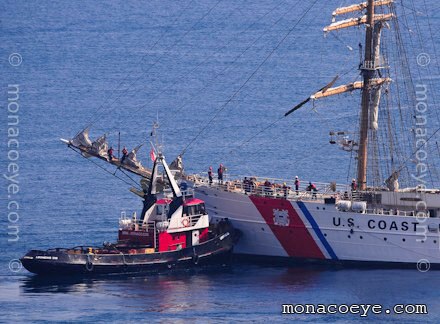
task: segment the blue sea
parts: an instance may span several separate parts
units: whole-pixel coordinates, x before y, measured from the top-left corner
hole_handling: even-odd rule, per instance
[[[287,118],[281,118],[284,113],[332,80],[339,73],[341,83],[358,78],[359,53],[358,43],[363,41],[363,28],[356,28],[324,37],[322,28],[331,23],[331,13],[336,7],[353,3],[349,1],[190,0],[112,1],[49,1],[1,0],[0,5],[0,72],[2,81],[0,120],[1,225],[0,248],[0,322],[201,322],[261,322],[265,321],[346,322],[370,319],[382,322],[440,322],[440,276],[436,271],[323,268],[296,266],[237,264],[223,271],[138,277],[77,280],[39,280],[22,268],[16,261],[30,249],[98,244],[116,239],[118,219],[122,211],[140,211],[143,203],[128,190],[137,183],[117,171],[121,180],[67,148],[59,139],[71,138],[89,124],[92,139],[106,133],[110,144],[116,149],[120,132],[121,144],[131,148],[144,143],[138,155],[145,165],[149,165],[149,134],[154,121],[159,120],[159,138],[166,157],[172,161],[182,150],[187,173],[200,173],[223,162],[230,174],[263,176],[292,179],[296,175],[311,181],[350,181],[354,171],[351,155],[329,144],[329,130],[357,131],[360,97],[355,93],[305,106]],[[396,0],[403,42],[408,47],[407,62],[416,69],[413,80],[429,84],[430,132],[434,132],[439,126],[435,96],[439,93],[439,66],[435,54],[439,46],[440,8],[436,0]],[[370,314],[367,318],[346,314],[282,315],[282,304],[380,304],[387,308],[397,304],[427,304],[429,315]]]

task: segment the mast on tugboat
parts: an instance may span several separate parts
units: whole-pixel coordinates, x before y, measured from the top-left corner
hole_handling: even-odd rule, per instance
[[[357,181],[360,190],[366,190],[367,182],[367,161],[368,131],[370,99],[370,82],[373,77],[374,73],[375,64],[373,56],[373,42],[374,20],[374,15],[375,7],[374,0],[368,0],[367,9],[366,40],[365,38],[365,52],[364,63],[362,68],[363,78],[362,99],[360,123],[360,129],[358,159],[358,172]]]

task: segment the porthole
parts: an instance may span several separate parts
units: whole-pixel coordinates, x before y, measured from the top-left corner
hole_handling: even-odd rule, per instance
[[[387,241],[387,239],[388,238],[384,237],[384,241]]]
[[[321,208],[324,210],[325,210],[325,207]]]
[[[328,234],[324,233],[324,236],[327,237],[327,235]]]
[[[315,207],[317,208],[318,211],[319,209],[319,207]]]
[[[264,228],[262,226],[261,230],[264,231]]]
[[[349,236],[348,234],[348,238],[351,238],[350,234]]]
[[[362,235],[361,237],[360,235],[360,239],[363,239]]]
[[[407,239],[403,238],[402,241],[405,242],[406,240]]]
[[[437,242],[436,240],[433,241],[435,245]]]

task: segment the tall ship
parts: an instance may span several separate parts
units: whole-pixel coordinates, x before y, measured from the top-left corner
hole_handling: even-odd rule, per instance
[[[329,33],[349,28],[358,27],[365,29],[365,42],[359,45],[361,55],[360,80],[337,87],[337,76],[333,81],[287,112],[286,117],[310,101],[324,100],[328,97],[346,93],[360,93],[360,116],[357,134],[351,139],[344,131],[330,131],[330,142],[349,152],[358,167],[351,183],[341,185],[334,183],[310,183],[301,179],[293,180],[277,180],[253,177],[224,181],[212,181],[202,176],[195,178],[196,191],[205,200],[207,209],[213,218],[228,218],[243,234],[242,239],[234,250],[236,254],[269,259],[273,257],[302,261],[346,264],[390,266],[414,266],[423,271],[440,264],[440,190],[428,188],[427,181],[430,173],[426,159],[427,144],[435,134],[428,135],[426,129],[426,88],[412,85],[408,76],[397,86],[393,77],[394,68],[389,63],[387,45],[382,38],[393,28],[399,28],[394,0],[370,0],[362,3],[336,9],[333,13],[333,22],[322,31]],[[402,127],[408,132],[404,134],[389,115],[393,113],[409,115],[413,123]],[[413,97],[414,107],[412,111],[399,102],[401,97]],[[407,143],[409,148],[405,156],[397,149]],[[411,180],[412,186],[405,187],[398,182],[402,179]],[[411,139],[404,138],[409,133],[413,133]],[[385,41],[397,41],[388,36]],[[405,88],[401,83],[409,83]],[[404,65],[401,69],[410,69]]]
[[[401,37],[394,0],[369,0],[362,3],[338,8],[334,11],[331,24],[324,28],[325,34],[352,28],[365,29],[364,42],[359,44],[360,64],[351,69],[359,69],[358,80],[337,86],[338,76],[287,112],[285,118],[310,102],[314,103],[333,96],[349,93],[360,96],[359,122],[355,132],[330,131],[330,142],[348,153],[354,162],[353,180],[345,184],[313,182],[299,178],[286,180],[253,176],[231,177],[221,165],[218,178],[215,170],[210,169],[207,173],[186,174],[183,169],[181,153],[171,165],[177,181],[193,188],[196,195],[203,200],[211,222],[216,223],[226,219],[242,233],[232,252],[239,257],[249,257],[269,261],[280,259],[289,261],[369,266],[416,267],[422,272],[440,266],[440,189],[428,186],[428,178],[437,172],[435,164],[430,165],[426,160],[427,148],[438,131],[428,134],[426,127],[427,118],[426,87],[414,85]],[[120,171],[139,175],[144,186],[152,171],[142,165],[136,156],[139,147],[125,153],[122,160],[111,155],[104,135],[92,143],[87,128],[65,143],[72,149],[86,157],[96,157],[113,165]],[[396,52],[400,55],[400,66],[392,66],[389,56]],[[394,53],[389,48],[389,42],[398,44]],[[155,151],[152,141],[152,156]]]

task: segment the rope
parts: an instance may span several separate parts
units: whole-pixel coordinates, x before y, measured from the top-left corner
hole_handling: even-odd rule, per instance
[[[170,85],[166,87],[161,91],[153,98],[146,103],[142,105],[135,109],[132,113],[133,114],[137,113],[140,109],[144,108],[155,100],[159,98],[160,95],[164,93],[172,87],[180,82],[186,77],[208,61],[212,57],[219,53],[222,50],[232,43],[232,40],[225,45],[222,46],[207,57],[198,64],[191,70],[183,75]],[[178,114],[192,99],[198,95],[210,85],[214,81],[221,75],[247,51],[255,42],[250,46],[225,67],[226,68],[216,74],[214,78],[205,83],[205,86],[200,89],[192,96],[181,105],[174,114]],[[283,2],[281,2],[268,11],[263,16],[258,18],[250,25],[244,30],[237,34],[236,36],[240,36],[246,32],[259,22],[270,13],[283,4]],[[261,38],[260,36],[257,40]]]
[[[294,25],[287,32],[283,37],[264,59],[257,67],[253,72],[245,81],[221,107],[199,132],[186,146],[179,155],[183,156],[186,151],[211,124],[215,119],[239,93],[254,76],[260,69],[269,59],[281,45],[285,40],[298,25],[313,7],[319,0],[315,0],[306,10],[300,17]]]
[[[71,149],[78,154],[83,158],[92,163],[106,172],[122,181],[130,186],[132,186],[133,185],[124,179],[117,176],[116,175],[100,165],[93,160],[92,159],[88,159],[81,154],[82,153],[78,151],[70,146],[67,146]],[[129,177],[135,184],[135,187],[136,185],[138,189],[142,189],[141,188],[138,183],[131,178]]]
[[[165,49],[167,51],[169,50],[181,42],[190,32],[194,30],[195,27],[219,5],[222,0],[219,0],[194,24],[192,25],[190,29],[186,31],[184,35],[174,42],[172,45]],[[149,66],[147,70],[143,71],[136,79],[133,80],[125,90],[130,89],[142,76],[150,71],[155,65],[161,61],[162,57],[159,57],[153,64]],[[126,91],[122,91],[107,107],[111,107],[122,95],[126,95]],[[97,122],[102,117],[99,115],[89,123],[83,130]],[[181,17],[185,11],[191,5],[188,5],[182,12],[175,20],[175,21]],[[165,31],[161,37],[157,40],[153,47],[161,40],[166,31]],[[149,54],[147,53],[142,57],[141,62],[142,62],[144,58]],[[130,74],[128,74],[124,81],[125,81]],[[102,104],[100,108],[104,106]]]

